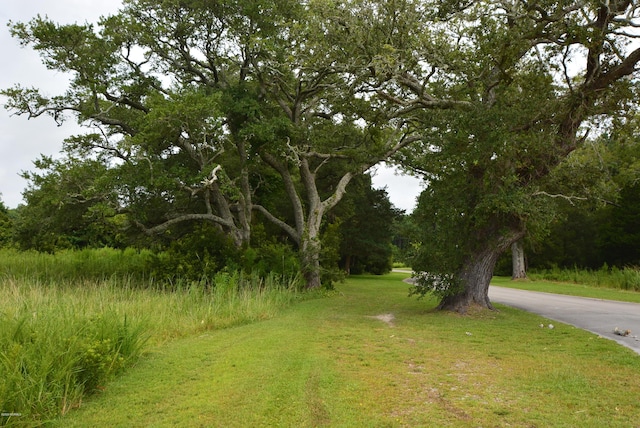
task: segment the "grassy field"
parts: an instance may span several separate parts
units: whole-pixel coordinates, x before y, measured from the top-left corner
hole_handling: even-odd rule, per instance
[[[634,427],[640,422],[640,356],[623,347],[570,326],[557,323],[554,330],[538,328],[542,318],[501,306],[499,312],[479,312],[466,316],[431,311],[436,301],[407,299],[408,286],[401,281],[407,274],[397,273],[384,276],[363,276],[349,279],[330,297],[305,300],[263,321],[215,331],[206,330],[153,347],[153,351],[101,392],[54,424],[61,427],[319,427],[413,427],[420,426],[461,427],[476,426],[491,427]]]
[[[237,274],[221,273],[215,277],[215,288],[206,288],[197,283],[174,285],[170,291],[151,287],[130,277],[113,276],[107,279],[88,279],[79,275],[75,280],[67,267],[61,268],[53,263],[52,270],[59,269],[62,276],[50,270],[44,278],[38,270],[31,276],[26,268],[22,272],[6,270],[0,274],[0,426],[37,426],[79,407],[86,396],[101,392],[115,375],[121,375],[149,349],[156,349],[183,337],[189,337],[213,330],[254,322],[271,318],[300,297],[295,288],[285,288],[277,278],[258,279],[251,276],[242,277]],[[46,259],[38,255],[35,260],[23,261],[25,267],[31,262]],[[25,254],[25,259],[33,255]]]
[[[579,268],[567,269],[556,268],[550,269],[538,269],[528,272],[528,276],[532,279],[566,283],[571,283],[599,287],[613,288],[640,292],[640,268],[633,266],[628,266],[621,269],[615,266],[610,268],[605,264],[599,270],[587,269],[577,269]]]

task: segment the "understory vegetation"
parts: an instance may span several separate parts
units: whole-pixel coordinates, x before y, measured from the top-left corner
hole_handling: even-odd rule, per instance
[[[205,331],[269,318],[297,298],[297,279],[273,275],[264,277],[233,272],[219,272],[208,282],[182,281],[162,283],[144,279],[143,263],[149,255],[145,253],[123,252],[108,250],[64,251],[57,255],[3,250],[0,258],[0,410],[3,414],[0,425],[17,426],[36,426],[79,406],[85,397],[103,389],[108,381],[135,362],[149,348],[171,340]]]
[[[115,277],[120,279],[129,278],[133,280],[143,280],[151,276],[153,253],[148,250],[137,250],[130,248],[123,250],[108,248],[73,250],[75,249],[60,249],[54,252],[40,252],[35,250],[21,251],[9,248],[2,248],[0,252],[0,272],[7,278],[35,281],[46,284],[57,284],[61,282],[76,282],[80,280],[103,280]]]

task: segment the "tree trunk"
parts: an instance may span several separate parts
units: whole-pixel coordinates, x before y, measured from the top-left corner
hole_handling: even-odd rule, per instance
[[[494,247],[492,248],[486,248],[476,254],[471,255],[460,271],[457,277],[461,284],[462,290],[456,294],[444,297],[437,309],[466,313],[469,308],[473,306],[478,306],[490,309],[494,309],[488,297],[488,289],[494,271],[495,265],[502,251]]]
[[[351,264],[352,260],[352,256],[349,254],[348,254],[345,259],[345,263],[344,270],[347,275],[350,275]]]
[[[527,279],[526,271],[525,254],[523,245],[522,240],[518,240],[511,245],[512,257],[512,280],[521,279]]]
[[[466,313],[473,306],[494,310],[488,295],[489,286],[494,272],[496,263],[501,254],[513,244],[524,236],[524,230],[512,230],[503,234],[499,234],[495,239],[484,239],[484,245],[479,246],[478,250],[471,253],[466,259],[456,276],[460,283],[460,290],[456,293],[443,298],[437,309]]]
[[[301,247],[301,256],[302,272],[305,279],[306,288],[310,289],[319,288],[321,284],[320,255],[320,243],[318,235],[314,237],[306,236],[303,240]]]

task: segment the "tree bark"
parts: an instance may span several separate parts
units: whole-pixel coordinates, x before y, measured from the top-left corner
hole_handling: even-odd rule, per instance
[[[521,279],[527,279],[526,270],[526,265],[524,248],[522,240],[518,240],[511,245],[512,257],[512,280]]]
[[[311,170],[307,157],[301,156],[298,168],[299,177],[305,191],[304,195],[307,208],[305,216],[305,208],[302,201],[303,196],[297,189],[291,171],[273,155],[267,152],[261,152],[260,154],[264,161],[280,174],[293,209],[295,223],[295,227],[290,226],[269,212],[262,206],[257,205],[253,207],[264,214],[266,218],[286,231],[299,246],[302,272],[306,282],[306,287],[310,289],[321,287],[321,274],[320,259],[321,247],[320,234],[322,221],[325,213],[334,207],[342,198],[346,192],[346,187],[354,176],[354,172],[346,172],[338,182],[335,191],[323,201],[320,196],[317,187],[315,171]],[[363,172],[368,166],[364,165],[359,172]]]
[[[347,275],[350,275],[350,272],[352,260],[352,256],[349,254],[348,254],[345,259],[345,263],[344,270]]]
[[[496,239],[485,239],[483,245],[479,245],[476,251],[471,252],[462,265],[456,276],[460,284],[460,291],[443,298],[437,309],[465,313],[473,306],[494,310],[488,295],[489,286],[493,275],[496,263],[501,254],[513,244],[524,236],[524,230],[518,229],[499,234]]]
[[[305,279],[306,288],[310,289],[319,288],[321,284],[320,253],[320,241],[319,236],[312,237],[308,236],[302,240],[301,252],[302,272]]]
[[[443,298],[437,309],[466,313],[468,309],[474,306],[478,306],[483,308],[494,309],[488,296],[488,289],[496,263],[502,251],[494,247],[492,248],[486,248],[476,254],[472,254],[467,260],[457,276],[461,284],[462,291],[452,295]]]

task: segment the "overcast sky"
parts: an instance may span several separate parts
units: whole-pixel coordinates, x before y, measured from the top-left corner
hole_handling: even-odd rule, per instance
[[[23,86],[42,88],[47,95],[63,94],[67,83],[67,76],[58,72],[47,70],[40,62],[40,57],[29,48],[21,48],[15,39],[10,36],[7,26],[8,21],[21,22],[28,21],[39,14],[44,15],[59,23],[94,22],[101,16],[116,12],[121,4],[120,0],[3,0],[0,9],[0,57],[4,59],[0,72],[0,88],[5,89],[19,83]],[[7,110],[0,108],[0,198],[8,208],[14,208],[22,202],[22,193],[27,183],[19,176],[20,172],[33,170],[33,163],[41,154],[55,156],[61,149],[63,139],[81,131],[71,119],[59,128],[49,116],[28,120],[22,116],[11,116]],[[422,189],[417,179],[399,175],[392,169],[382,166],[377,168],[373,179],[375,187],[386,187],[392,203],[398,208],[411,212],[415,206],[416,198]],[[6,99],[0,96],[0,104],[5,105]]]

